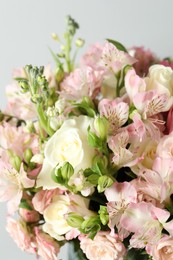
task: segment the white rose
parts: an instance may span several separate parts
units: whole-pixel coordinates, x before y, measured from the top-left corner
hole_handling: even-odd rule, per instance
[[[69,198],[67,196],[63,195],[60,195],[55,197],[53,202],[45,209],[43,215],[44,215],[45,223],[43,226],[43,230],[51,236],[60,241],[64,239],[64,236],[62,236],[72,229],[67,223],[66,219],[65,218],[65,214],[67,214],[69,210],[70,202]]]
[[[43,230],[51,236],[58,240],[62,240],[64,239],[64,235],[71,231],[72,229],[78,236],[80,232],[67,224],[66,218],[69,212],[75,212],[76,214],[81,216],[85,218],[86,217],[94,216],[96,214],[88,209],[89,200],[85,199],[82,197],[78,195],[68,195],[70,196],[62,195],[58,195],[53,198],[53,200],[49,205],[44,211],[43,213],[45,221],[45,223],[43,226]]]
[[[45,157],[42,169],[38,177],[37,183],[37,187],[43,186],[44,189],[51,189],[58,186],[52,179],[50,174],[53,169],[59,164],[64,164],[62,163],[69,162],[73,167],[76,173],[81,169],[85,169],[91,167],[93,158],[96,150],[89,146],[87,139],[87,134],[88,136],[87,130],[89,125],[93,124],[93,119],[86,116],[79,116],[72,119],[68,119],[62,124],[61,128],[57,130],[55,134],[50,138],[46,144],[44,152]]]
[[[172,96],[173,94],[173,71],[170,67],[166,67],[162,65],[157,64],[150,67],[149,72],[148,78],[146,79],[147,83],[147,88],[150,89],[159,89],[160,91],[160,93],[166,93],[170,96]]]

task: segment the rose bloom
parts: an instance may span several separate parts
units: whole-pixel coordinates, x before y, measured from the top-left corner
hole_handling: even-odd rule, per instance
[[[113,236],[108,232],[99,232],[94,238],[93,240],[87,237],[88,236],[82,237],[81,235],[80,241],[81,239],[80,246],[81,248],[86,255],[89,260],[121,260],[125,259],[123,258],[126,253],[126,249],[123,244],[118,238],[118,235],[114,234]]]
[[[74,212],[79,215],[84,217],[87,216],[91,216],[95,214],[92,211],[88,210],[88,206],[87,204],[88,202],[89,201],[78,195],[73,195],[69,196],[65,195],[58,195],[56,196],[55,196],[52,202],[45,210],[43,214],[44,215],[45,223],[43,226],[43,230],[47,233],[52,237],[53,237],[59,241],[64,239],[64,235],[74,230],[75,229],[70,226],[69,226],[66,220],[66,218],[69,212]],[[80,234],[79,230],[75,230],[74,236],[73,238]]]
[[[146,78],[147,84],[147,88],[150,89],[159,89],[160,93],[167,93],[169,97],[173,95],[173,71],[170,67],[166,67],[162,65],[157,65],[159,64],[155,65],[154,65],[149,68],[149,78]]]
[[[71,119],[66,120],[63,124],[60,129],[58,129],[54,135],[50,138],[46,144],[44,152],[45,157],[42,169],[38,177],[37,183],[37,187],[43,186],[43,189],[50,189],[54,188],[58,186],[58,184],[54,182],[51,178],[51,172],[58,164],[62,165],[63,163],[68,162],[74,167],[75,173],[82,169],[90,168],[92,165],[92,160],[95,154],[95,150],[90,146],[89,146],[87,138],[88,134],[87,130],[90,125],[93,124],[93,119],[86,116],[78,116],[80,117],[75,117]]]
[[[151,254],[153,258],[151,259],[156,260],[172,260],[173,258],[173,238],[172,236],[164,235],[161,239],[157,244],[150,248],[149,246],[147,249],[147,253]]]

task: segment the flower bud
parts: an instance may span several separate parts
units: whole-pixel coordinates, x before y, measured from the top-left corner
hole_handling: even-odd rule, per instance
[[[83,47],[83,46],[85,42],[83,39],[79,38],[77,38],[75,42],[76,46],[79,48]]]
[[[21,160],[19,156],[15,155],[14,156],[10,158],[10,161],[12,165],[16,170],[17,171],[19,172],[20,170],[21,164]]]
[[[19,211],[19,213],[22,218],[25,222],[30,222],[28,223],[36,222],[40,220],[40,214],[35,210],[29,210],[24,208],[20,208]]]
[[[58,35],[56,33],[52,33],[51,36],[53,40],[58,41],[59,41]]]
[[[81,225],[84,220],[84,218],[72,212],[68,214],[67,221],[68,225],[70,225],[72,227],[76,228],[80,228]]]
[[[29,148],[25,150],[24,153],[24,158],[27,164],[28,162],[28,165],[33,155],[32,150]]]
[[[94,123],[94,127],[98,136],[103,140],[105,140],[107,136],[108,132],[108,125],[109,127],[108,121],[105,117],[101,117],[99,116],[95,118]]]
[[[61,170],[61,174],[63,178],[63,179],[68,181],[73,174],[74,172],[74,170],[72,166],[69,162],[67,162],[62,166]]]

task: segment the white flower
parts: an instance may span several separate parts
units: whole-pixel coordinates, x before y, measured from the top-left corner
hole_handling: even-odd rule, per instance
[[[59,186],[51,178],[51,172],[58,164],[62,164],[65,162],[69,162],[73,167],[76,173],[77,172],[82,169],[90,168],[92,164],[92,160],[94,156],[95,152],[93,148],[89,146],[87,139],[87,134],[88,136],[87,130],[89,125],[93,124],[93,119],[86,116],[80,116],[78,117],[74,117],[73,119],[69,119],[64,122],[60,129],[58,129],[54,135],[50,138],[45,146],[44,154],[45,156],[42,169],[38,177],[37,183],[37,187],[43,186],[44,189],[49,189]]]
[[[149,78],[150,79],[146,78],[147,83],[147,89],[159,89],[160,93],[165,93],[169,96],[172,96],[173,94],[173,71],[170,67],[166,67],[162,65],[157,64],[150,67],[149,72]]]
[[[62,236],[72,229],[67,223],[67,222],[64,216],[68,213],[69,209],[70,201],[68,197],[64,195],[60,195],[55,197],[53,202],[45,209],[44,214],[45,223],[43,226],[43,230],[51,236],[60,241],[64,239],[64,236]]]

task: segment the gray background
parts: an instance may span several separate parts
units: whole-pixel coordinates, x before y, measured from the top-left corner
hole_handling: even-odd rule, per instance
[[[139,46],[143,45],[156,53],[159,57],[173,56],[173,37],[172,33],[173,17],[172,13],[173,7],[173,0],[147,0],[143,1],[137,0],[86,0],[12,0],[0,0],[0,99],[1,109],[5,106],[6,101],[5,96],[5,86],[10,83],[12,70],[17,67],[23,66],[27,64],[39,65],[43,65],[51,62],[51,57],[48,50],[48,46],[58,52],[58,47],[52,40],[50,36],[52,32],[56,32],[61,36],[64,30],[64,24],[65,17],[69,14],[79,22],[80,28],[78,35],[86,40],[85,49],[91,44],[97,42],[103,42],[105,38],[110,38],[118,40],[128,47],[135,45]],[[5,231],[6,211],[4,204],[0,204],[0,260],[22,259],[29,260],[36,258],[20,251]],[[66,250],[64,249],[59,259],[67,260]]]

